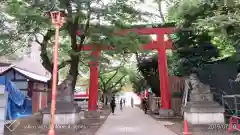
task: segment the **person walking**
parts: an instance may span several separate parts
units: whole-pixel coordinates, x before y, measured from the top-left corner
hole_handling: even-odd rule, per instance
[[[113,97],[110,104],[112,112],[113,116],[114,114],[116,105],[115,100],[115,98]]]
[[[147,98],[143,98],[142,103],[142,109],[144,110],[145,114],[147,114],[148,106],[147,102]]]
[[[132,97],[131,96],[131,105],[133,109],[134,101]]]
[[[124,98],[123,101],[124,106],[125,106],[126,100]]]
[[[123,99],[120,99],[120,109],[122,112],[123,106]]]

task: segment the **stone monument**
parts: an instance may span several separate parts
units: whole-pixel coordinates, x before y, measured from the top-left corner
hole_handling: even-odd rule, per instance
[[[210,90],[210,88],[209,86],[202,83],[201,83],[196,74],[191,74],[189,78],[190,92],[190,99],[183,108],[184,114],[184,119],[188,121],[189,123],[194,124],[219,124],[224,123],[224,107],[221,107],[220,104],[219,104],[213,100],[213,95]]]
[[[73,104],[74,99],[73,98],[73,91],[72,84],[73,78],[72,76],[68,76],[66,80],[64,80],[62,84],[59,85],[57,91],[56,104],[55,123],[56,124],[79,124],[80,122],[81,117],[80,114],[81,109],[77,104]],[[48,107],[42,110],[43,116],[43,124],[48,124],[50,123],[51,115],[50,111],[51,109],[51,104],[49,104]]]

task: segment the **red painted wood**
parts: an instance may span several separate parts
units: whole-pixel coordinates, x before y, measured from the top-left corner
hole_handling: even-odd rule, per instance
[[[94,61],[89,62],[90,70],[90,80],[89,93],[88,110],[95,111],[96,111],[97,107],[98,97],[98,74],[99,76],[98,69],[98,60]],[[92,51],[91,55],[97,58],[98,59],[100,54],[100,50],[94,50],[96,51]]]
[[[160,46],[159,41],[154,41],[145,45],[142,45],[142,49],[147,50],[151,50],[158,49],[161,45]],[[165,48],[168,49],[173,49],[173,47],[171,41],[166,41],[165,44]]]
[[[80,97],[88,97],[90,95],[86,94],[75,94],[74,96],[75,98]]]
[[[142,49],[147,50],[153,50],[158,48],[159,44],[159,42],[157,41],[153,41],[149,43],[144,45],[140,45],[142,46]],[[78,48],[84,51],[90,51],[94,50],[94,47],[92,46],[86,45],[81,48]],[[166,49],[174,49],[172,45],[172,42],[170,41],[166,41],[165,45],[166,43]],[[106,46],[101,49],[102,50],[110,50],[114,49],[114,48]]]
[[[161,108],[164,109],[170,109],[171,107],[171,103],[169,89],[169,81],[168,74],[167,63],[166,50],[164,42],[158,49],[158,68],[160,75],[159,73],[160,83],[161,99],[161,104],[162,104]],[[161,41],[161,37],[159,35],[158,40]]]
[[[42,100],[41,98],[42,103],[40,104],[42,104],[42,108],[46,108],[47,106],[47,94],[48,93],[44,92],[42,94]]]
[[[37,97],[36,96],[35,94],[34,96],[33,87],[33,82],[31,81],[29,81],[28,84],[29,91],[33,92],[32,93],[32,98],[31,96],[32,104],[32,113],[34,113],[38,110],[36,110],[36,104],[37,106],[36,100],[32,100]]]
[[[32,112],[34,113],[38,112],[39,108],[39,93],[37,92],[33,92],[32,101],[33,105],[32,103]]]

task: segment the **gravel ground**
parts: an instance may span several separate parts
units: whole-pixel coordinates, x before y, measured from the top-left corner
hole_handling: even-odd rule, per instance
[[[231,132],[233,133],[229,134],[227,132],[228,125],[226,124],[219,125],[215,124],[211,125],[197,125],[199,126],[188,124],[189,130],[189,131],[191,134],[192,135],[240,135],[240,132],[236,131],[237,132]],[[165,126],[174,132],[179,135],[183,135],[184,127],[183,120],[181,119],[159,119],[151,115],[154,119],[161,122],[162,123],[166,123]]]
[[[99,111],[101,112],[101,118],[99,119],[82,119],[81,123],[77,125],[64,125],[55,129],[57,130],[55,131],[57,135],[94,135],[104,122],[107,118],[110,113],[109,109],[103,109]],[[9,129],[5,127],[4,134],[5,135],[47,135],[48,130],[48,126],[46,125],[44,125],[44,126],[40,124],[41,122],[42,116],[40,115],[37,115],[26,118],[17,120],[20,122],[17,122],[13,125],[17,125],[15,130],[14,131],[10,131]]]

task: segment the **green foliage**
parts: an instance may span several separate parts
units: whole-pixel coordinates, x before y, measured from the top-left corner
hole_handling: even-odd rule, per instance
[[[0,39],[0,56],[7,56],[7,58],[13,59],[17,59],[25,53],[27,52],[27,48],[29,44],[30,40],[26,40],[26,37],[29,35],[22,36],[18,36],[19,32],[20,34],[21,32],[16,31],[14,27],[15,25],[13,18],[4,13],[4,5],[1,5],[0,8],[0,32],[1,30]]]
[[[168,69],[170,75],[186,76],[193,72],[196,72],[204,76],[210,80],[215,79],[218,84],[221,79],[214,74],[222,75],[222,71],[218,72],[213,72],[219,68],[229,67],[229,65],[235,65],[232,67],[236,67],[236,64],[220,64],[223,60],[228,59],[233,63],[240,60],[239,51],[239,14],[239,2],[233,4],[234,1],[230,0],[225,2],[221,0],[173,0],[169,4],[168,16],[166,18],[167,25],[174,25],[178,30],[170,36],[173,41],[175,49],[170,53],[168,53]],[[159,95],[159,76],[157,64],[157,55],[153,54],[152,56],[142,56],[140,63],[138,67],[142,74],[157,96]],[[225,80],[228,80],[230,73],[227,73],[228,78]],[[231,73],[232,76],[236,75],[235,73]]]
[[[210,2],[199,0],[191,0],[191,3],[187,0],[181,0],[170,8],[168,13],[168,21],[175,22],[176,26],[179,30],[172,36],[176,50],[174,51],[170,61],[172,61],[170,66],[171,72],[175,75],[181,75],[179,76],[187,75],[190,73],[195,72],[204,67],[205,64],[214,60],[223,58],[224,57],[232,56],[235,50],[231,41],[221,34],[213,30],[213,26],[206,25],[206,24],[198,20],[206,20],[207,16],[212,16],[215,14],[214,12],[217,8],[214,2]]]
[[[211,2],[204,1],[205,6],[206,5],[215,7],[212,11],[211,9],[212,14],[207,15],[202,19],[198,19],[198,21],[196,24],[199,28],[206,29],[221,38],[223,43],[225,46],[226,50],[228,50],[232,52],[231,54],[236,53],[234,52],[239,51],[239,36],[240,32],[239,25],[239,16],[240,12],[239,7],[240,7],[240,3],[237,1],[232,0],[226,1],[228,3],[221,3],[220,0],[216,0]],[[236,51],[232,50],[236,49]]]
[[[126,79],[128,74],[126,69],[122,63],[117,67],[111,68],[108,64],[107,68],[108,67],[107,69],[106,66],[102,65],[102,67],[106,67],[100,70],[99,81],[99,89],[103,92],[101,93],[108,94],[113,94],[117,93],[121,91],[123,86],[125,86],[127,79]]]
[[[131,84],[132,84],[133,89],[135,93],[140,93],[145,90],[146,86],[146,82],[144,78],[141,74],[140,72],[136,71],[131,71],[129,75],[129,79]]]
[[[173,92],[172,95],[173,98],[182,98],[183,97],[183,93],[179,92]]]
[[[143,36],[139,36],[133,33],[129,33],[128,35],[123,35],[115,34],[118,30],[129,27],[129,25],[138,23],[140,21],[145,22],[143,18],[149,15],[148,13],[142,12],[136,9],[135,8],[138,1],[130,0],[121,0],[105,2],[106,1],[92,0],[70,1],[63,0],[59,0],[56,4],[54,9],[59,9],[67,11],[66,21],[60,30],[59,69],[69,65],[69,68],[64,68],[69,70],[68,73],[73,76],[75,81],[77,80],[77,76],[79,71],[80,61],[84,63],[92,59],[89,54],[79,49],[83,46],[89,44],[95,47],[111,46],[114,47],[113,51],[107,53],[113,57],[115,53],[124,54],[132,52],[136,52],[141,44],[146,43],[147,38]],[[48,71],[52,72],[52,47],[54,44],[54,28],[46,11],[49,11],[51,5],[46,1],[39,1],[39,3],[32,6],[29,1],[21,0],[9,0],[1,2],[4,8],[2,9],[4,13],[12,17],[12,21],[15,25],[15,30],[18,41],[24,41],[20,40],[27,35],[35,36],[35,40],[41,47],[41,57],[43,61],[42,64]],[[4,36],[1,41],[5,41],[7,39],[11,40],[8,36]],[[82,34],[79,36],[75,35],[78,30]]]

